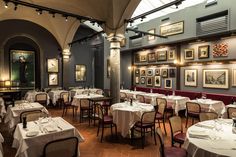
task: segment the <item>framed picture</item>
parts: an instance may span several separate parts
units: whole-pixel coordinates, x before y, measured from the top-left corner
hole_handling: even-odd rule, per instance
[[[172,87],[172,79],[165,79],[164,84],[164,88],[171,89]]]
[[[141,77],[142,76],[146,76],[146,69],[141,69],[140,72]]]
[[[141,54],[139,55],[140,57],[139,61],[140,59],[140,62],[146,62],[147,60],[147,55],[145,54]]]
[[[157,60],[160,61],[166,61],[167,59],[167,51],[157,51]]]
[[[147,39],[148,41],[153,40],[155,40],[155,36],[149,35],[148,34]],[[149,30],[148,29],[148,33],[155,34],[155,29],[154,28]]]
[[[147,86],[153,86],[153,77],[148,77],[145,79],[147,79],[146,84],[147,82]]]
[[[201,59],[205,58],[209,58],[209,45],[205,45],[203,46],[199,46],[198,49],[198,58]]]
[[[78,64],[80,65],[75,65],[75,77],[76,81],[86,81],[86,66],[84,65],[82,65]]]
[[[137,52],[134,56],[134,61],[135,63],[139,63],[140,61],[140,54],[138,53]]]
[[[135,69],[135,75],[140,75],[140,69]]]
[[[155,52],[151,52],[153,53],[148,53],[148,62],[156,62],[156,56]]]
[[[167,78],[168,76],[168,69],[163,69],[161,70],[162,76],[163,78]]]
[[[209,69],[207,70],[203,70],[203,87],[208,88],[212,88],[227,89],[229,86],[229,80],[228,69]]]
[[[176,69],[169,69],[169,77],[175,77],[176,75]]]
[[[52,73],[48,74],[48,85],[51,86],[57,86],[58,84],[58,74],[56,73]]]
[[[147,69],[147,76],[153,76],[153,69]]]
[[[139,84],[139,79],[140,79],[137,75],[135,78],[135,84]]]
[[[213,45],[213,49],[212,54],[213,52],[213,57],[227,57],[228,55],[228,44],[226,43],[217,43]]]
[[[184,21],[179,21],[179,22],[168,24],[170,25],[160,26],[160,35],[165,36],[169,36],[183,33],[184,31]]]
[[[55,58],[51,59],[47,59],[47,71],[49,72],[53,72],[54,73],[59,72],[59,60]]]
[[[146,82],[146,77],[140,77],[140,82],[141,84],[145,84]]]
[[[232,86],[236,86],[236,69],[233,69],[232,72]]]
[[[184,52],[184,59],[187,60],[193,60],[194,58],[194,49],[185,49]]]
[[[161,87],[161,77],[159,76],[155,76],[154,79],[154,86],[157,87]]]
[[[155,69],[155,75],[158,76],[160,75],[160,69]]]
[[[174,49],[173,50],[169,50],[168,52],[167,59],[170,60],[174,60],[176,57],[176,53]]]
[[[36,76],[35,69],[35,52],[33,51],[15,50],[11,50],[10,53],[10,80],[12,83],[16,83],[16,86],[22,88],[20,87],[27,88],[34,88],[35,86],[35,74]],[[0,76],[2,74],[1,72]],[[14,84],[11,85],[14,86]],[[3,75],[2,76],[3,78]]]
[[[197,85],[197,70],[195,69],[185,69],[184,72],[184,85],[187,86],[191,86],[196,87]]]

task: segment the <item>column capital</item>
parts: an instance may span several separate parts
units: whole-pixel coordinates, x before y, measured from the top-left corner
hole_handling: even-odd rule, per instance
[[[110,34],[107,36],[107,40],[111,42],[120,42],[126,37],[122,34]]]

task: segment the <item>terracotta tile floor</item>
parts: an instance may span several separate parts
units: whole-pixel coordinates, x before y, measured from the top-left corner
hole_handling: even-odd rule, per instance
[[[79,144],[80,154],[81,152],[81,157],[159,157],[158,143],[156,146],[154,143],[153,136],[152,138],[149,134],[146,140],[145,148],[143,150],[141,147],[141,141],[136,139],[134,145],[130,145],[130,139],[122,138],[119,134],[117,139],[111,136],[110,130],[109,128],[105,129],[103,142],[100,144],[100,136],[96,137],[97,126],[94,127],[93,125],[89,126],[87,121],[82,122],[84,123],[79,123],[79,118],[78,114],[74,119],[70,110],[63,118],[76,127],[85,138],[85,142]],[[12,140],[12,135],[8,133],[4,124],[1,124],[0,130],[5,140],[3,144],[4,154],[5,157],[14,157],[16,150],[11,148]],[[48,109],[52,117],[61,116],[63,110],[54,108],[52,109]],[[165,138],[165,145],[170,147],[170,130],[169,125],[166,121],[167,135]],[[183,119],[184,124],[185,119]],[[164,133],[164,129],[162,128],[162,129]]]

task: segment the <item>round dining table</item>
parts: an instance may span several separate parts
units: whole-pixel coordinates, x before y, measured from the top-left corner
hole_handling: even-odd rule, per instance
[[[215,120],[210,120],[197,123],[194,125],[188,128],[185,142],[183,146],[187,150],[188,154],[189,157],[223,157],[227,156],[234,157],[236,156],[236,129],[232,124],[232,119],[217,119]]]

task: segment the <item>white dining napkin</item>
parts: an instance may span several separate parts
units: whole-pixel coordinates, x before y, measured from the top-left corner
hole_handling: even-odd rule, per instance
[[[205,138],[209,138],[208,132],[205,130],[190,130],[188,133],[190,138],[198,138],[202,139]]]

